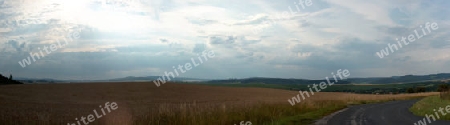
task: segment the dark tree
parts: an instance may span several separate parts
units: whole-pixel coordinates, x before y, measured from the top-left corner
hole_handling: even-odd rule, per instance
[[[19,81],[13,80],[13,78],[11,74],[10,74],[9,78],[0,74],[0,83],[1,85],[12,84],[24,84],[20,82]]]
[[[426,88],[424,87],[416,87],[416,92],[418,93],[422,92],[426,92]]]
[[[413,88],[409,88],[405,91],[408,93],[414,93],[415,92]]]
[[[444,92],[449,91],[449,87],[448,84],[440,84],[438,87],[437,91],[440,92]]]

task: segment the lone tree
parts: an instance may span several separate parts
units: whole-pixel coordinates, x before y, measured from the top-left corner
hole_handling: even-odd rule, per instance
[[[440,84],[438,87],[437,91],[440,92],[440,98],[443,99],[449,99],[450,101],[450,90],[448,84]]]
[[[414,93],[415,92],[413,88],[409,88],[405,91],[408,93]]]
[[[440,84],[438,87],[437,91],[440,92],[444,92],[449,91],[449,87],[448,84]]]
[[[12,80],[12,74],[10,74],[9,80]]]

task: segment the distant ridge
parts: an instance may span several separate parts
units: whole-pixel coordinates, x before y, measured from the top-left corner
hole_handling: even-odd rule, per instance
[[[395,76],[390,77],[370,78],[350,78],[346,80],[349,81],[355,84],[360,84],[358,83],[365,84],[383,84],[402,83],[411,83],[416,82],[435,81],[448,81],[450,78],[450,73],[438,73],[440,74],[421,75],[415,75]]]
[[[78,83],[97,82],[148,82],[153,81],[160,77],[161,76],[146,76],[142,77],[128,76],[129,77],[111,79],[101,80],[59,80],[47,78],[18,78],[20,82],[21,81],[27,83],[71,83]],[[172,78],[171,81],[178,82],[200,82],[207,81],[209,80],[203,79],[192,78],[180,77],[175,77],[177,78]]]
[[[129,77],[121,78],[111,79],[107,81],[151,81],[156,80],[162,76],[147,76],[143,77],[127,76]],[[203,79],[192,78],[180,77],[174,77],[176,78],[171,78],[171,81],[207,81],[209,80]]]
[[[408,75],[402,76],[380,77],[356,78],[350,78],[342,80],[337,79],[340,81],[334,84],[389,84],[410,83],[432,81],[444,81],[442,82],[450,81],[450,73],[438,73],[440,74],[420,75]],[[298,79],[290,78],[278,78],[260,77],[256,77],[237,79],[218,79],[214,80],[182,77],[171,78],[171,81],[176,82],[200,82],[216,84],[246,84],[251,83],[274,84],[311,84],[318,83],[326,81],[325,79],[319,80]],[[147,82],[156,80],[161,76],[145,76],[141,77],[129,76],[128,77],[111,79],[103,80],[59,80],[46,78],[46,79],[21,78],[17,78],[17,80],[26,83],[72,83],[95,82]],[[331,77],[330,80],[332,82],[335,80]],[[2,79],[7,79],[6,77],[2,76]],[[5,82],[0,82],[1,85]]]
[[[255,77],[252,78],[240,79],[216,80],[212,80],[207,82],[209,83],[213,83],[220,84],[227,83],[231,83],[246,84],[253,83],[272,84],[311,84],[323,82],[328,82],[324,79],[325,80],[314,80],[300,79],[296,79],[290,78],[292,79],[274,78]],[[336,84],[350,84],[350,82],[345,80],[339,80]],[[332,77],[329,81],[334,82],[334,80]]]
[[[411,83],[419,82],[434,81],[450,81],[450,73],[438,73],[440,74],[420,75],[410,75],[400,76],[384,77],[380,77],[358,78],[350,78],[342,80],[335,84],[388,84]],[[327,80],[323,79],[325,80],[315,80],[301,79],[297,79],[275,78],[257,77],[253,77],[251,78],[237,79],[215,80],[207,81],[210,83],[222,84],[226,83],[243,84],[253,83],[274,84],[312,84],[316,83],[316,84]],[[333,78],[330,78],[331,81],[333,81]]]

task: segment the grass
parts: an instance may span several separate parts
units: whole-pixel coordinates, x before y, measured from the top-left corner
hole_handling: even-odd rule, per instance
[[[222,108],[210,109],[210,108],[206,111],[199,112],[191,111],[184,112],[185,114],[179,111],[162,113],[163,115],[159,114],[158,116],[154,116],[148,117],[145,121],[153,121],[154,124],[205,124],[203,125],[212,124],[236,124],[242,121],[250,121],[254,124],[264,124],[268,125],[273,124],[287,124],[294,123],[307,124],[311,123],[315,120],[320,118],[324,115],[332,112],[337,109],[344,108],[345,104],[341,102],[335,101],[324,101],[322,102],[315,102],[308,105],[302,105],[294,106],[283,104],[264,104],[264,103],[249,107],[243,108]],[[303,114],[302,116],[298,116],[298,114]],[[336,103],[341,107],[337,107]],[[203,107],[197,107],[200,108],[205,108]],[[327,109],[329,110],[322,110]]]
[[[410,94],[388,95],[377,95],[355,94],[347,94],[339,93],[339,99],[334,96],[330,95],[324,98],[322,94],[318,100],[312,98],[312,102],[317,103],[309,107],[308,106],[309,111],[301,113],[298,113],[292,116],[282,118],[277,121],[272,123],[284,125],[308,125],[319,119],[323,117],[339,110],[345,108],[349,105],[367,104],[372,103],[377,103],[389,101],[402,100],[421,98],[432,95],[436,95],[438,93],[426,93]],[[338,94],[336,93],[328,93],[331,94]],[[336,99],[329,99],[334,98]],[[301,104],[304,105],[306,104]]]
[[[365,95],[336,93],[317,93],[315,97],[294,106],[292,106],[285,101],[268,103],[262,102],[251,105],[240,104],[234,105],[226,105],[226,104],[214,106],[207,104],[203,106],[198,106],[198,104],[184,104],[179,108],[175,106],[162,106],[158,112],[150,112],[147,114],[155,114],[143,118],[142,122],[137,122],[134,124],[147,124],[145,123],[154,124],[197,124],[203,125],[214,124],[233,124],[238,123],[241,121],[250,121],[254,124],[271,125],[307,125],[322,117],[344,108],[351,104],[361,104],[395,100],[404,99],[408,99],[425,96],[437,93],[427,93],[408,95],[383,95],[379,96],[375,95]]]
[[[306,111],[289,116],[281,118],[280,119],[276,121],[271,123],[271,124],[294,125],[307,125],[312,123],[316,120],[322,118],[322,117],[332,113],[339,110],[347,107],[346,103],[342,101],[322,101],[320,105],[316,105],[311,107],[308,107]],[[315,103],[319,103],[321,102],[317,102]]]
[[[446,112],[445,108],[450,105],[450,100],[444,100],[442,99],[438,96],[429,96],[431,97],[427,97],[414,104],[410,109],[410,111],[414,113],[416,115],[421,116],[430,115],[434,115],[435,112],[433,111],[434,109],[439,110],[440,107],[444,108],[444,112]],[[439,119],[444,120],[450,120],[450,115],[445,115],[445,116],[439,113],[440,117]]]
[[[222,87],[201,85],[167,83],[158,88],[152,83],[87,83],[85,84],[55,84],[21,85],[0,86],[0,124],[7,125],[25,124],[30,125],[51,125],[75,123],[75,118],[92,114],[92,110],[96,109],[107,102],[117,102],[119,108],[94,122],[89,125],[175,125],[184,124],[207,125],[213,124],[218,125],[228,125],[238,124],[242,121],[249,121],[253,124],[270,125],[288,125],[293,124],[298,125],[309,124],[322,117],[344,108],[348,105],[370,103],[384,101],[406,99],[434,95],[439,93],[428,93],[385,95],[358,94],[329,92],[320,92],[295,105],[291,106],[287,100],[298,94],[299,92],[274,89]]]

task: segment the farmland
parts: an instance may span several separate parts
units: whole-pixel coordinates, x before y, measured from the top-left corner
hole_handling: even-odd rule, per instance
[[[286,100],[299,93],[295,91],[261,88],[246,88],[226,87],[186,84],[167,83],[163,86],[158,88],[153,83],[85,83],[81,84],[44,84],[22,85],[10,85],[0,86],[0,123],[8,125],[19,124],[35,125],[40,124],[61,124],[74,123],[76,118],[90,114],[101,105],[107,102],[117,102],[119,108],[90,124],[125,125],[145,125],[150,124],[154,125],[161,124],[167,125],[186,124],[206,125],[213,124],[225,125],[236,124],[242,121],[250,121],[254,124],[309,124],[322,117],[349,105],[403,99],[408,99],[438,94],[436,93],[402,94],[394,95],[371,95],[329,92],[317,93],[310,98],[294,106],[290,105]]]

